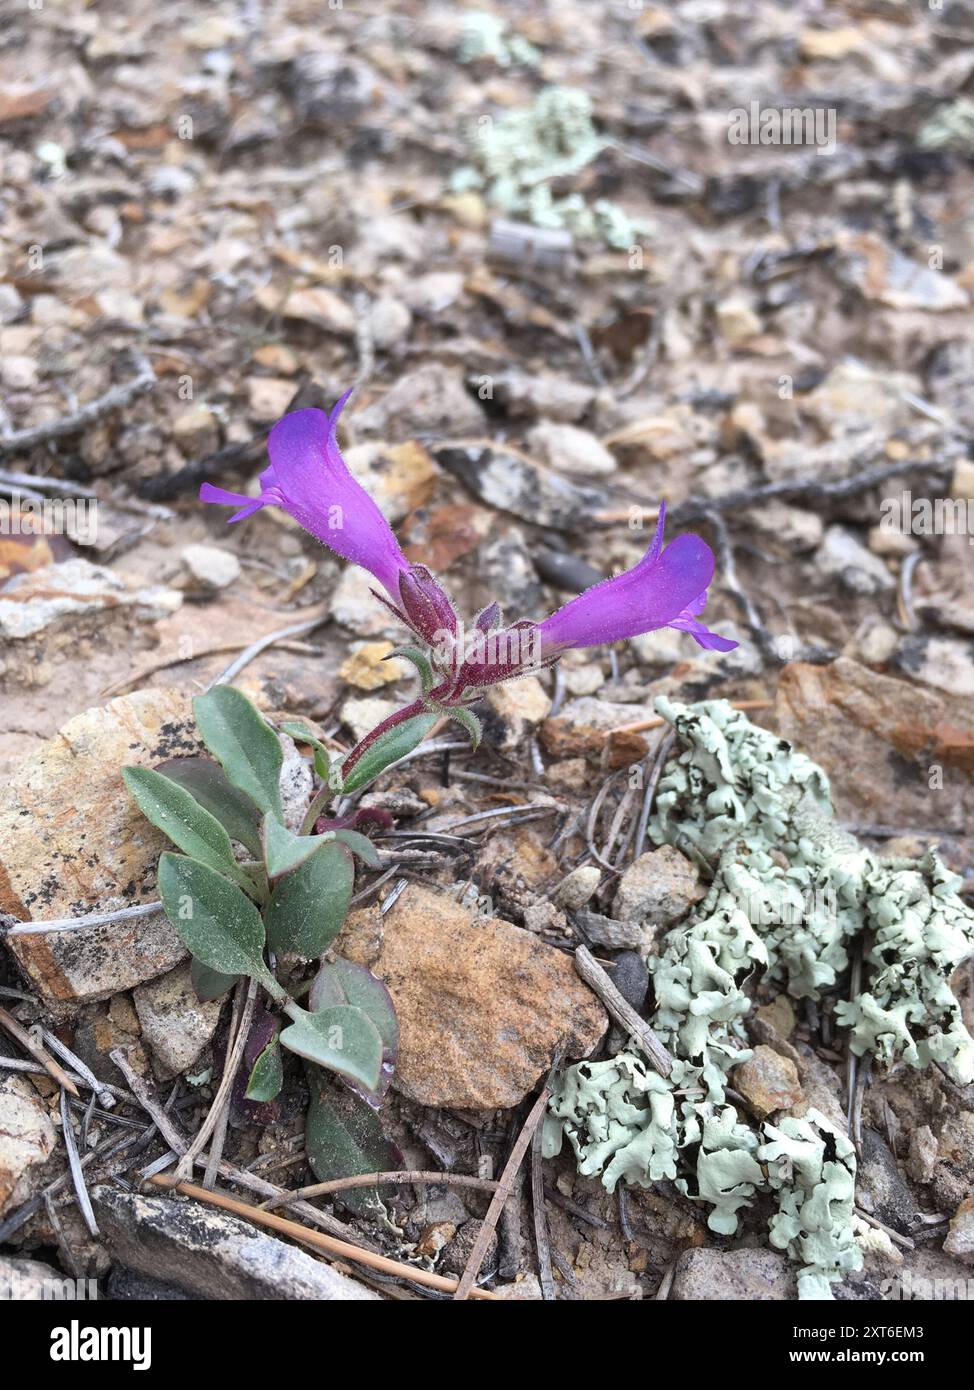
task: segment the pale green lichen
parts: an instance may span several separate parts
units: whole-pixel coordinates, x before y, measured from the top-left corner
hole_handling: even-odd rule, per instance
[[[965,150],[974,149],[974,102],[967,98],[961,98],[939,108],[921,128],[917,136],[917,142],[923,149],[942,149],[949,148]]]
[[[610,1191],[620,1178],[643,1186],[675,1174],[681,1192],[710,1206],[709,1227],[733,1235],[740,1211],[758,1191],[777,1193],[779,1210],[771,1222],[771,1241],[801,1263],[800,1297],[830,1297],[830,1283],[862,1262],[852,1226],[855,1155],[849,1140],[817,1112],[755,1128],[725,1101],[729,1069],[752,1056],[743,1023],[752,1005],[746,986],[756,970],[797,998],[814,998],[835,986],[848,966],[850,942],[862,938],[864,991],[835,1007],[836,1020],[850,1029],[853,1051],[918,1067],[938,1061],[959,1085],[974,1080],[974,1048],[948,984],[952,970],[974,950],[974,915],[956,895],[960,884],[932,851],[917,861],[880,859],[835,824],[827,776],[814,762],[722,701],[685,707],[660,698],[656,707],[673,725],[681,746],[659,779],[652,839],[684,850],[712,871],[711,889],[689,919],[670,930],[648,962],[656,1004],[651,1023],[674,1058],[673,1073],[665,1082],[631,1054],[570,1068],[553,1100],[545,1140],[549,1152],[556,1152],[561,1130],[569,1136],[583,1174],[599,1174]]]
[[[619,207],[603,199],[590,204],[576,192],[556,199],[551,192],[552,182],[576,177],[606,146],[594,128],[590,98],[582,91],[552,85],[540,92],[531,106],[511,111],[496,120],[480,119],[470,135],[475,167],[464,167],[456,172],[451,184],[455,190],[484,187],[488,201],[511,216],[525,218],[538,227],[565,229],[581,239],[598,239],[617,249],[628,249],[636,243],[641,230]]]
[[[488,59],[503,67],[515,65],[536,66],[540,56],[537,48],[519,35],[511,33],[505,20],[484,11],[472,11],[464,16],[464,25],[459,54],[460,60],[465,63]]]

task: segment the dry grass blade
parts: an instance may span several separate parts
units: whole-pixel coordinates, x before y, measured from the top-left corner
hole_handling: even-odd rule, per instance
[[[609,977],[585,946],[579,946],[575,953],[576,968],[580,976],[598,996],[614,1019],[625,1029],[644,1052],[661,1076],[669,1077],[673,1064],[672,1059],[652,1029],[636,1012],[620,993]]]
[[[80,1096],[77,1086],[64,1070],[14,1017],[4,1008],[0,1006],[0,1024],[45,1070],[62,1088],[76,1098]]]
[[[109,1055],[124,1076],[139,1104],[156,1124],[160,1133],[171,1148],[181,1155],[186,1151],[187,1141],[173,1123],[169,1116],[152,1094],[143,1079],[134,1071],[124,1051],[120,1047],[111,1051]]]
[[[261,1204],[261,1209],[270,1210],[286,1202],[328,1195],[343,1191],[382,1184],[429,1183],[472,1188],[495,1192],[499,1185],[496,1181],[446,1172],[418,1171],[404,1170],[363,1174],[313,1184],[283,1195],[273,1197]]]
[[[99,1231],[85,1182],[71,1120],[66,1091],[62,1088],[60,1094],[60,1109],[62,1124],[62,1131],[66,1149],[72,1181],[84,1221],[91,1235],[97,1238]]]

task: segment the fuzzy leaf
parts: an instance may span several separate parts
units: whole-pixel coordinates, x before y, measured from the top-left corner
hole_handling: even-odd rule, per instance
[[[252,800],[229,780],[219,763],[205,756],[170,759],[157,765],[155,770],[178,784],[191,794],[199,804],[220,822],[232,840],[242,844],[254,857],[261,854],[258,810]]]
[[[272,815],[264,816],[261,830],[264,862],[269,879],[276,879],[296,868],[311,856],[322,845],[322,835],[302,836],[293,834]]]
[[[468,734],[471,740],[472,750],[476,751],[480,743],[482,735],[482,727],[480,719],[471,711],[460,706],[446,711],[451,719],[461,725]]]
[[[280,1091],[283,1084],[283,1063],[280,1047],[276,1035],[260,1053],[251,1071],[245,1094],[245,1099],[263,1103],[273,1101]]]
[[[209,1002],[220,998],[236,985],[241,977],[237,975],[228,975],[212,969],[194,957],[191,960],[191,978],[194,989],[200,1002]]]
[[[275,732],[247,697],[232,686],[218,686],[193,700],[194,715],[203,741],[223,767],[230,781],[248,795],[262,811],[272,813],[280,819],[282,815],[279,786],[283,755],[280,743]]]
[[[190,792],[160,773],[144,767],[127,767],[122,769],[122,777],[126,787],[148,820],[165,834],[185,854],[234,880],[248,891],[254,892],[252,883],[235,861],[229,836],[219,821],[200,805]]]
[[[332,1084],[318,1069],[309,1067],[308,1076],[311,1098],[306,1124],[306,1143],[309,1164],[317,1180],[321,1182],[364,1173],[395,1171],[403,1166],[404,1159],[398,1147],[384,1135],[375,1112],[353,1094]],[[336,1192],[336,1199],[352,1211],[365,1212],[380,1196],[375,1187]]]
[[[359,832],[349,829],[340,829],[333,832],[335,840],[344,844],[369,867],[374,868],[380,867],[380,862],[376,848],[368,837]]]
[[[322,954],[341,929],[347,912],[354,881],[354,864],[349,849],[333,840],[323,841],[318,837],[318,849],[298,867],[278,880],[265,910],[265,921],[269,945],[277,954],[292,953],[314,960]]]
[[[373,1092],[377,1089],[381,1076],[383,1044],[375,1025],[362,1009],[349,1006],[329,1007],[315,1013],[308,1013],[294,1005],[292,1015],[297,1018],[279,1034],[281,1044],[297,1054],[356,1082]]]
[[[364,966],[339,957],[334,963],[323,963],[315,979],[309,995],[309,1006],[316,1012],[326,1007],[347,1004],[360,1008],[369,1016],[379,1032],[383,1045],[382,1072],[377,1090],[361,1097],[374,1107],[380,1102],[392,1078],[398,1057],[400,1032],[394,1003],[386,985]]]
[[[416,669],[420,676],[423,695],[428,694],[435,682],[436,677],[428,655],[419,647],[412,645],[405,645],[396,648],[384,659],[388,660],[393,657],[400,657],[410,662]]]
[[[438,711],[420,713],[400,724],[392,727],[379,737],[366,751],[343,780],[342,791],[348,794],[366,785],[386,769],[415,748],[432,728],[441,716]]]
[[[226,975],[246,974],[271,985],[273,994],[280,995],[280,990],[263,961],[264,925],[258,910],[240,889],[206,865],[184,856],[166,852],[160,857],[158,878],[159,890],[167,915],[194,957],[211,969]]]

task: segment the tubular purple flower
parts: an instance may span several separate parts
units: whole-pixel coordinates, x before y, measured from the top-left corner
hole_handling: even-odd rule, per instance
[[[331,550],[372,573],[397,605],[400,601],[400,577],[411,569],[390,527],[375,502],[351,475],[338,447],[336,435],[338,418],[350,393],[346,391],[329,414],[313,408],[287,414],[272,429],[267,441],[271,464],[260,476],[261,492],[255,499],[204,483],[199,494],[202,501],[239,507],[229,522],[242,520],[268,504],[281,507]]]
[[[703,610],[715,565],[713,552],[703,539],[693,534],[681,535],[663,549],[665,504],[661,505],[657,530],[645,555],[630,571],[600,583],[575,598],[538,626],[542,656],[551,658],[570,648],[594,646],[632,637],[668,626],[686,631],[702,646],[719,651],[733,650],[739,643],[710,632],[695,617]]]

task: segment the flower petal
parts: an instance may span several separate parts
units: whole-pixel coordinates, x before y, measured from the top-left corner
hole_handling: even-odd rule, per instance
[[[627,572],[593,587],[571,601],[539,626],[544,652],[574,647],[593,646],[635,636],[668,625],[705,593],[714,572],[714,556],[709,546],[698,535],[681,535],[660,552],[660,529],[640,562]]]
[[[696,620],[689,611],[686,611],[666,626],[689,633],[700,646],[707,649],[725,652],[733,650],[739,646],[739,642],[724,637],[716,633],[712,632]]]

